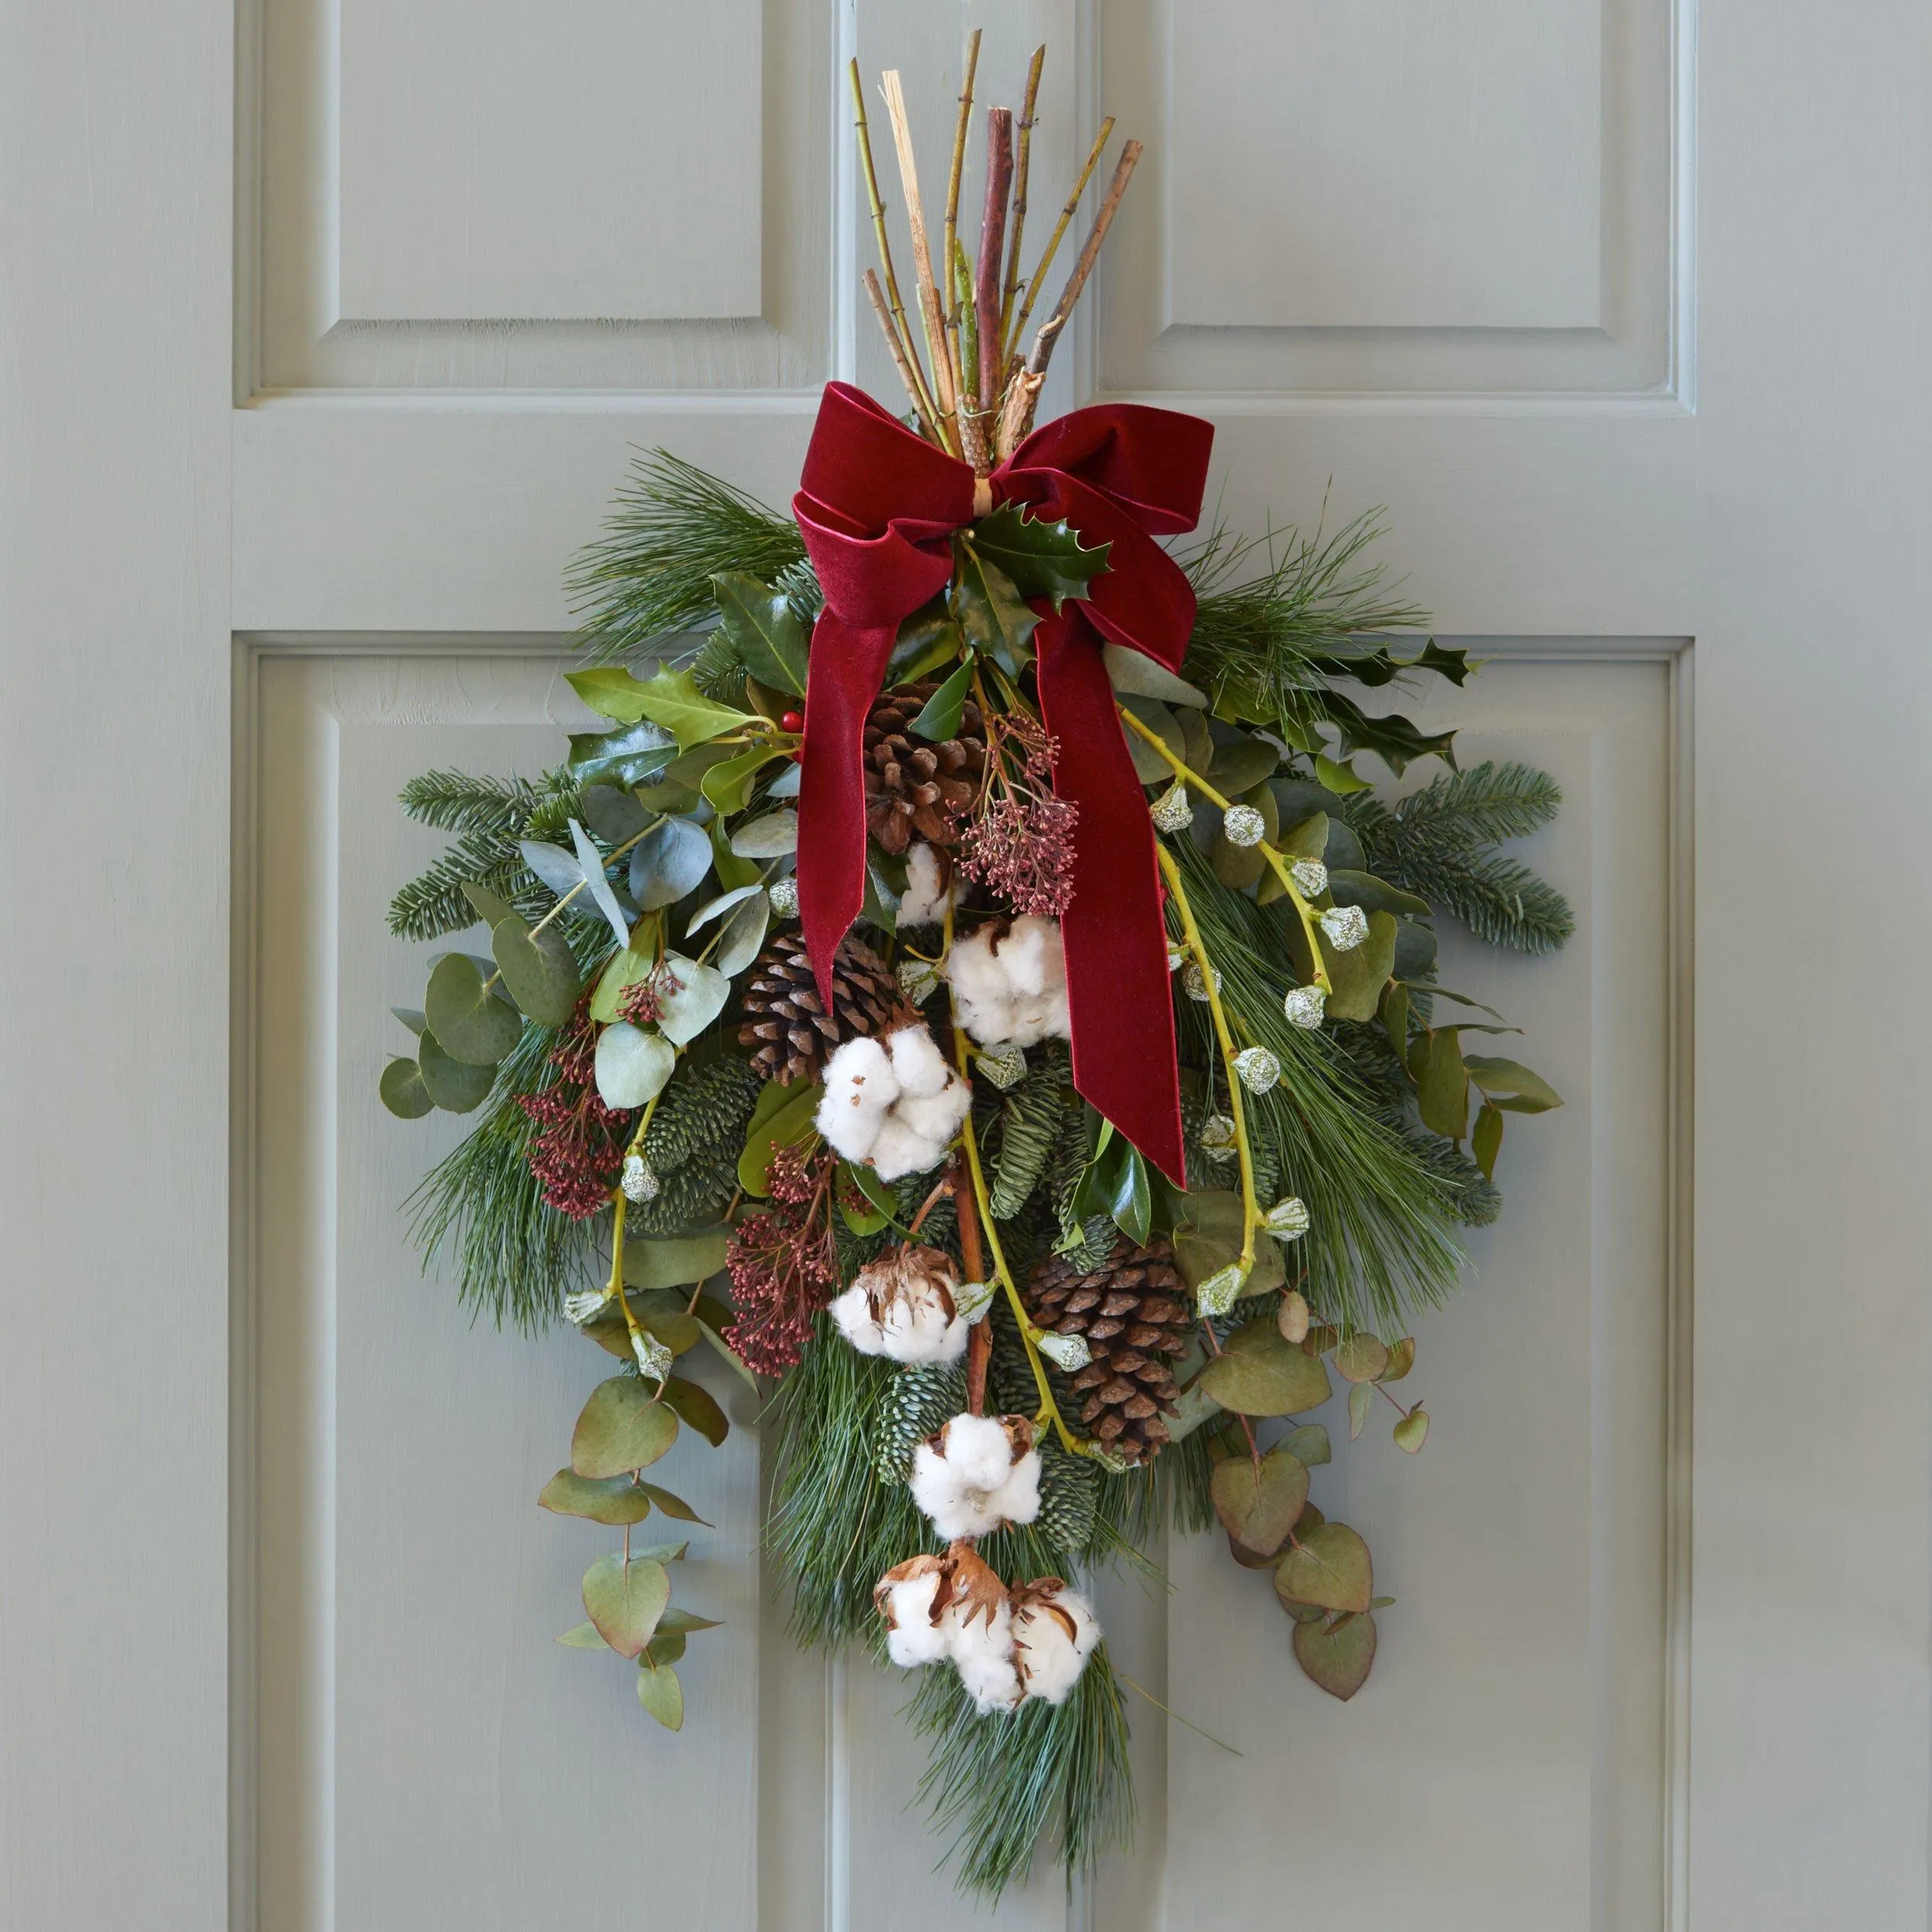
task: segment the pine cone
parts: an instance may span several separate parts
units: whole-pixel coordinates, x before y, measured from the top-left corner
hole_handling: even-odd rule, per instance
[[[833,969],[833,1012],[825,1012],[802,934],[788,931],[776,935],[751,972],[743,994],[740,1044],[750,1051],[750,1064],[760,1079],[789,1083],[818,1078],[832,1049],[850,1038],[886,1033],[912,1019],[894,974],[863,944],[849,936],[841,944]]]
[[[1085,1399],[1078,1418],[1094,1438],[1115,1454],[1135,1463],[1148,1460],[1169,1440],[1165,1417],[1174,1411],[1177,1396],[1168,1359],[1186,1353],[1192,1315],[1169,1245],[1162,1240],[1144,1249],[1118,1243],[1103,1266],[1085,1272],[1070,1257],[1051,1256],[1032,1273],[1026,1297],[1033,1319],[1043,1328],[1085,1340],[1093,1359],[1070,1379],[1070,1389]]]
[[[910,734],[908,727],[940,685],[937,679],[924,679],[907,687],[882,693],[869,709],[862,736],[868,832],[886,852],[903,854],[916,836],[940,847],[957,844],[965,818],[978,794],[986,756],[984,723],[977,705],[966,700],[957,735],[938,744]]]

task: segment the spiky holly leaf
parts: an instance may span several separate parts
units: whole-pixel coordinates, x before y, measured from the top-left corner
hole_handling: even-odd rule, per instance
[[[959,539],[957,574],[952,593],[952,610],[970,647],[993,658],[1011,676],[1018,677],[1031,656],[1030,637],[1040,621],[1002,569],[978,553],[969,537]]]
[[[802,696],[805,691],[809,631],[792,607],[789,597],[743,572],[729,572],[716,574],[711,580],[724,631],[751,676],[774,689]]]
[[[1048,597],[1057,611],[1068,597],[1085,598],[1091,580],[1107,566],[1111,543],[1083,547],[1077,532],[1065,521],[1050,523],[1029,515],[1029,506],[1009,503],[1001,506],[974,525],[970,540],[983,558],[998,566],[1024,597]]]

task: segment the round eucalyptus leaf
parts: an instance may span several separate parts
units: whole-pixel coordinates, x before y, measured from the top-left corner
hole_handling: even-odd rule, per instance
[[[670,1448],[679,1429],[676,1414],[664,1403],[653,1400],[653,1386],[636,1376],[615,1376],[597,1386],[580,1414],[573,1434],[571,1466],[577,1475],[595,1478],[623,1475],[655,1462]]]
[[[404,1120],[418,1119],[432,1111],[436,1104],[424,1085],[418,1063],[413,1060],[400,1056],[391,1059],[380,1077],[379,1091],[383,1104],[392,1114]]]
[[[1227,1410],[1249,1415],[1297,1414],[1320,1407],[1331,1393],[1326,1371],[1321,1362],[1281,1338],[1272,1319],[1250,1323],[1229,1337],[1222,1353],[1209,1363],[1200,1376],[1199,1386]]]
[[[1420,1451],[1427,1439],[1430,1419],[1419,1403],[1394,1426],[1393,1438],[1398,1447],[1408,1453],[1413,1454]]]
[[[458,953],[440,958],[430,975],[425,999],[427,1023],[441,1048],[451,1058],[471,1066],[492,1066],[515,1044],[523,1022],[515,1008],[486,984],[486,974],[494,973],[494,964]]]
[[[1337,1372],[1351,1383],[1369,1383],[1379,1379],[1389,1364],[1389,1349],[1370,1332],[1359,1331],[1345,1338],[1335,1350],[1334,1362]]]
[[[667,1665],[680,1661],[685,1654],[688,1641],[687,1633],[665,1629],[662,1624],[643,1654],[643,1658],[653,1665]]]
[[[1308,1468],[1291,1453],[1277,1445],[1256,1462],[1248,1456],[1231,1457],[1213,1470],[1210,1495],[1216,1513],[1230,1536],[1258,1556],[1272,1557],[1294,1528],[1308,1499],[1310,1478]]]
[[[600,783],[585,787],[580,795],[583,819],[594,833],[611,846],[621,845],[644,829],[648,821],[647,814],[630,788]]]
[[[798,849],[798,818],[797,811],[787,808],[767,812],[740,828],[730,839],[730,850],[737,855],[753,859],[769,859],[789,855]]]
[[[675,1052],[666,1039],[624,1021],[605,1027],[599,1035],[595,1057],[595,1078],[600,1097],[607,1107],[627,1109],[644,1106],[664,1087],[675,1065]]]
[[[1293,1634],[1293,1651],[1304,1673],[1322,1689],[1343,1702],[1352,1697],[1368,1679],[1376,1654],[1378,1635],[1373,1616],[1365,1611],[1328,1624],[1323,1621],[1298,1621]]]
[[[453,1059],[445,1052],[433,1032],[425,1032],[421,1039],[419,1060],[422,1084],[435,1107],[460,1114],[473,1111],[487,1097],[495,1079],[495,1067],[466,1063]]]
[[[559,1471],[545,1486],[538,1499],[539,1506],[554,1512],[580,1517],[607,1526],[619,1526],[640,1522],[651,1512],[652,1498],[627,1475],[598,1479],[587,1478],[567,1468]]]
[[[504,919],[513,916],[515,909],[503,898],[474,881],[462,881],[461,889],[473,910],[485,925],[493,927]]]
[[[679,1046],[688,1043],[718,1015],[730,993],[730,981],[723,972],[675,954],[667,954],[664,964],[679,982],[679,990],[667,994],[663,1001],[659,1026],[665,1038]]]
[[[553,924],[537,932],[514,913],[495,926],[492,935],[492,950],[503,985],[528,1018],[545,1026],[562,1026],[571,1019],[581,986],[576,961],[566,941]]]
[[[638,1684],[638,1700],[645,1709],[663,1726],[673,1731],[681,1730],[684,1716],[683,1693],[675,1672],[668,1662],[655,1665],[647,1662],[640,1665]]]
[[[669,1577],[662,1564],[650,1559],[627,1560],[614,1553],[597,1560],[583,1578],[583,1597],[587,1614],[611,1648],[627,1657],[635,1658],[650,1640],[670,1597]]]
[[[629,880],[631,895],[644,912],[661,909],[676,903],[701,885],[713,865],[712,844],[704,831],[686,818],[668,817],[662,820],[631,851]]]
[[[1277,1573],[1277,1591],[1284,1599],[1339,1612],[1367,1612],[1373,1592],[1371,1558],[1367,1546],[1359,1533],[1344,1524],[1328,1521],[1304,1534],[1282,1561]]]

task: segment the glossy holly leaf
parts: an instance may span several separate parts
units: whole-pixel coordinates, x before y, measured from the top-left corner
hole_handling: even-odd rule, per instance
[[[553,1512],[575,1516],[612,1526],[634,1525],[651,1514],[653,1499],[626,1475],[600,1479],[585,1478],[569,1468],[558,1471],[546,1485],[538,1499],[540,1506]]]
[[[653,1664],[647,1661],[640,1665],[638,1682],[638,1699],[643,1708],[664,1727],[674,1732],[681,1730],[684,1718],[684,1701],[681,1683],[670,1662]]]
[[[1367,1546],[1358,1533],[1342,1523],[1329,1522],[1308,1530],[1283,1560],[1277,1574],[1277,1590],[1285,1597],[1334,1611],[1366,1613],[1372,1594],[1372,1564]]]
[[[974,662],[970,654],[934,692],[909,725],[910,732],[933,743],[944,743],[957,736],[961,727],[964,702],[970,692]]]
[[[1535,1114],[1562,1107],[1563,1102],[1550,1086],[1534,1072],[1511,1060],[1470,1055],[1463,1062],[1470,1080],[1483,1092],[1491,1105],[1511,1111]]]
[[[1048,522],[1029,514],[1029,506],[1008,502],[974,524],[970,540],[982,557],[1000,570],[1023,597],[1045,597],[1059,611],[1067,598],[1087,598],[1092,579],[1107,567],[1111,544],[1084,547],[1070,523]]]
[[[417,1060],[397,1056],[389,1061],[380,1077],[378,1092],[383,1104],[393,1115],[405,1120],[420,1118],[433,1111],[436,1104],[425,1087]]]
[[[626,1560],[614,1553],[598,1560],[584,1575],[583,1601],[590,1620],[611,1648],[627,1658],[636,1658],[648,1642],[669,1600],[671,1582],[662,1564],[650,1559]]]
[[[1370,1673],[1376,1651],[1377,1631],[1373,1616],[1365,1611],[1329,1623],[1326,1619],[1298,1621],[1291,1641],[1297,1661],[1310,1679],[1332,1696],[1346,1702],[1361,1688]]]
[[[628,787],[645,785],[665,772],[678,757],[679,747],[675,735],[651,720],[641,719],[603,733],[570,733],[570,768],[580,784],[605,784]]]
[[[1338,762],[1319,753],[1314,758],[1316,780],[1325,787],[1339,795],[1349,795],[1370,789],[1370,781],[1362,777],[1347,761]]]
[[[1128,647],[1109,643],[1103,646],[1103,661],[1116,694],[1140,696],[1172,706],[1206,708],[1209,702],[1208,694],[1140,652]]]
[[[1282,1338],[1272,1319],[1263,1319],[1235,1331],[1202,1372],[1199,1386],[1226,1409],[1247,1415],[1281,1415],[1301,1413],[1318,1408],[1331,1393],[1327,1372],[1321,1362]]]
[[[723,629],[752,677],[774,690],[802,696],[806,689],[809,631],[792,608],[787,594],[774,590],[747,573],[728,572],[715,574],[710,581]]]
[[[492,950],[502,982],[524,1014],[540,1025],[558,1028],[570,1020],[582,986],[577,964],[570,947],[554,924],[537,931],[513,912],[493,929]]]
[[[673,1375],[663,1385],[662,1401],[685,1423],[716,1447],[720,1445],[729,1434],[729,1422],[713,1396],[700,1385]]]
[[[1406,717],[1395,714],[1376,716],[1365,713],[1350,700],[1330,689],[1322,693],[1321,709],[1339,733],[1339,753],[1344,761],[1362,750],[1373,752],[1399,776],[1411,760],[1429,755],[1437,755],[1454,768],[1454,730],[1434,734],[1425,732]],[[1333,780],[1318,767],[1318,776],[1332,786]]]
[[[496,973],[493,963],[461,954],[449,954],[438,960],[430,977],[425,998],[425,1012],[428,1029],[451,1058],[471,1066],[492,1066],[515,1046],[524,1022],[519,1012],[489,984]]]
[[[1219,1464],[1212,1473],[1210,1491],[1213,1504],[1225,1530],[1244,1549],[1264,1558],[1274,1556],[1294,1528],[1307,1501],[1310,1481],[1308,1467],[1290,1451],[1277,1444],[1257,1462],[1250,1457],[1237,1454]]]
[[[1124,1151],[1107,1205],[1108,1210],[1117,1226],[1137,1245],[1145,1245],[1151,1230],[1152,1202],[1148,1165],[1137,1148],[1122,1141]]]
[[[512,916],[515,910],[506,900],[474,881],[463,881],[461,889],[466,900],[483,923],[492,928],[505,917]]]
[[[598,1035],[594,1064],[598,1096],[607,1107],[625,1110],[643,1107],[662,1090],[674,1070],[676,1056],[671,1043],[658,1034],[621,1020],[604,1027]]]
[[[663,961],[668,976],[677,981],[676,987],[666,989],[662,999],[658,1027],[665,1038],[679,1047],[687,1044],[715,1019],[730,995],[730,980],[716,968],[668,952]]]
[[[573,1434],[571,1467],[579,1476],[600,1478],[625,1475],[657,1461],[674,1443],[679,1427],[676,1413],[662,1403],[652,1400],[653,1386],[635,1376],[616,1376],[597,1385],[581,1411]]]
[[[432,1032],[425,1032],[420,1042],[418,1063],[424,1089],[437,1107],[461,1114],[473,1111],[488,1095],[495,1079],[495,1068],[458,1062],[446,1053]]]
[[[1041,621],[1024,601],[1005,572],[977,553],[969,537],[959,539],[959,570],[952,594],[952,609],[969,647],[993,658],[1012,676],[1017,678],[1031,658],[1030,637]]]
[[[643,682],[623,668],[607,665],[566,673],[566,680],[587,707],[603,716],[623,723],[634,723],[646,715],[639,698],[646,688]]]
[[[662,668],[648,680],[629,679],[628,685],[617,689],[615,680],[627,675],[607,668],[566,675],[586,702],[622,721],[649,720],[672,733],[682,752],[753,723],[753,715],[713,701],[700,691],[689,671]],[[586,685],[600,679],[597,700],[587,695]]]
[[[705,830],[687,818],[672,816],[660,820],[630,852],[628,882],[631,893],[643,911],[661,910],[682,900],[702,884],[713,866],[713,845]]]

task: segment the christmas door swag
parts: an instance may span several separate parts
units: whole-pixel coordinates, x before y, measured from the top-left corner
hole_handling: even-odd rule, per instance
[[[883,81],[906,215],[910,291],[896,268],[855,64],[856,135],[881,260],[864,279],[906,393],[903,418],[844,383],[827,387],[789,520],[665,452],[643,461],[577,571],[587,664],[570,682],[609,728],[570,737],[566,760],[535,777],[427,774],[402,802],[455,842],[392,906],[393,930],[420,941],[482,927],[481,951],[440,954],[380,1094],[398,1115],[451,1110],[478,1123],[417,1190],[413,1231],[478,1308],[532,1330],[563,1319],[614,1358],[538,1502],[607,1529],[566,1644],[628,1659],[644,1709],[678,1730],[685,1645],[713,1624],[675,1583],[697,1512],[656,1480],[729,1424],[684,1358],[707,1350],[749,1385],[777,1458],[766,1539],[802,1643],[861,1642],[916,1675],[910,1715],[932,1746],[923,1791],[966,1884],[996,1895],[1046,1840],[1072,1871],[1131,1827],[1124,1660],[1111,1658],[1087,1582],[1110,1568],[1142,1568],[1161,1531],[1220,1532],[1312,1683],[1345,1699],[1369,1675],[1382,1607],[1364,1536],[1308,1499],[1332,1439],[1309,1416],[1344,1385],[1351,1440],[1379,1412],[1409,1453],[1427,1435],[1406,1317],[1454,1285],[1459,1226],[1492,1221],[1504,1117],[1559,1104],[1523,1064],[1468,1049],[1504,1022],[1436,978],[1436,926],[1446,917],[1498,946],[1550,951],[1571,928],[1561,897],[1498,847],[1554,815],[1555,783],[1519,764],[1456,768],[1451,736],[1362,709],[1349,690],[1470,672],[1462,652],[1390,641],[1422,624],[1364,557],[1371,522],[1307,539],[1196,534],[1213,430],[1187,415],[1115,403],[1032,427],[1039,388],[1140,153],[1128,141],[1053,305],[1033,325],[1036,301],[1112,131],[1106,123],[1029,274],[1022,276],[1038,52],[1019,114],[987,112],[985,207],[976,249],[957,233],[978,36],[972,39],[938,240],[926,228],[898,75]],[[1390,803],[1355,770],[1362,752],[1394,770],[1433,757],[1440,774]]]

